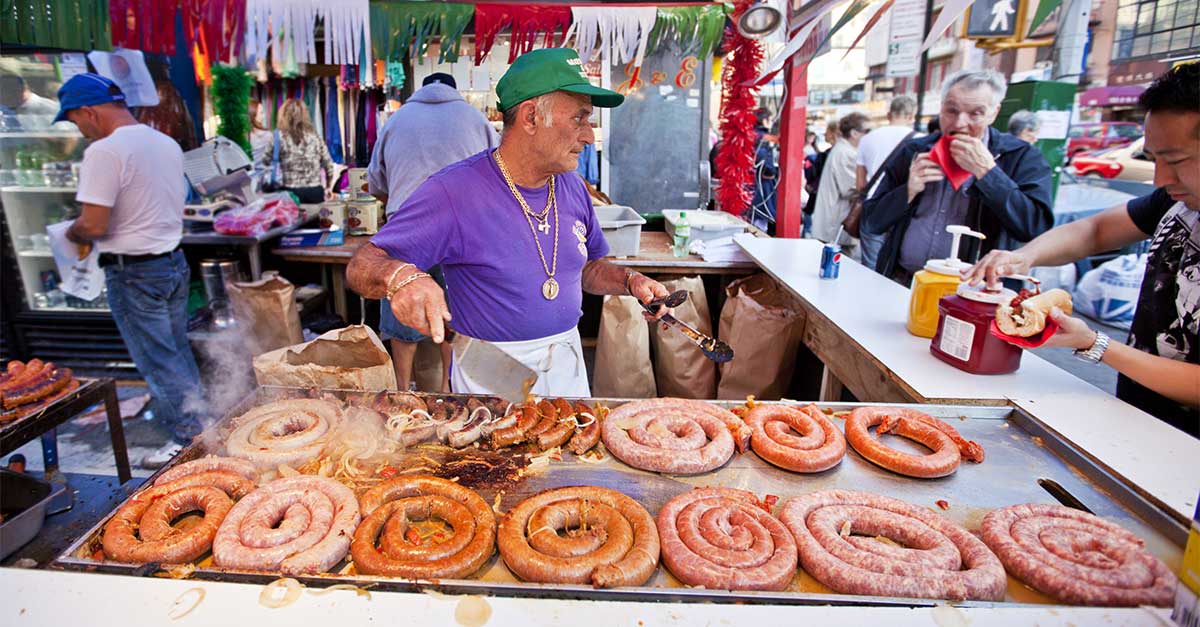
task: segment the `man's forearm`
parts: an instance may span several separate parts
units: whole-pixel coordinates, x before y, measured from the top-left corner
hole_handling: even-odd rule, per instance
[[[582,275],[582,290],[588,293],[598,295],[628,295],[626,281],[629,271],[603,259],[598,259],[585,264]]]
[[[1130,220],[1125,206],[1118,206],[1084,219],[1053,228],[1016,251],[1030,258],[1032,267],[1063,265],[1103,252],[1120,248],[1146,238]]]
[[[388,282],[397,269],[406,264],[411,266],[404,261],[393,259],[383,250],[373,244],[369,243],[358,249],[346,270],[346,280],[350,289],[366,298],[375,299],[381,299],[387,296]],[[412,267],[410,272],[414,273],[419,271],[416,267]]]
[[[89,244],[92,242],[92,238],[87,237],[85,234],[81,233],[77,230],[78,222],[70,224],[72,225],[67,229],[66,234],[67,239],[74,243],[81,245]]]
[[[1187,363],[1149,354],[1123,344],[1113,343],[1104,354],[1103,362],[1142,385],[1177,402],[1193,407],[1200,407],[1200,365]]]

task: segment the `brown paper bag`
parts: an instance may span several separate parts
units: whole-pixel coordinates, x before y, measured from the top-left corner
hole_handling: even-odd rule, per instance
[[[748,394],[764,400],[777,400],[786,392],[791,380],[803,331],[803,315],[794,297],[766,274],[757,274],[734,282],[726,288],[727,299],[722,310],[719,323],[719,337],[730,345],[735,353],[735,359],[720,366],[721,375],[717,399],[744,399]]]
[[[275,273],[265,273],[262,279],[252,282],[230,282],[226,288],[238,322],[242,328],[252,354],[256,355],[302,342],[304,338],[299,313],[295,300],[295,286]]]
[[[330,331],[309,342],[272,351],[259,356],[253,362],[256,379],[260,385],[272,385],[372,391],[397,390],[397,384],[390,356],[378,336],[368,326],[357,325]]]
[[[651,364],[648,325],[641,314],[643,309],[635,298],[628,296],[605,296],[603,305],[595,361],[595,369],[592,390],[594,396],[616,398],[653,398],[657,396],[654,374]]]
[[[715,362],[706,358],[693,341],[675,328],[663,329],[659,323],[652,326],[651,338],[654,351],[655,372],[658,391],[661,396],[700,399],[714,399],[717,389],[717,370]],[[699,276],[661,281],[670,292],[685,290],[690,294],[688,300],[674,310],[674,317],[706,335],[712,336],[712,324],[704,284]]]

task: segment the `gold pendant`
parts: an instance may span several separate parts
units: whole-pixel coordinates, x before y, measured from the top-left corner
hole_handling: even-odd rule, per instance
[[[553,277],[549,277],[542,285],[542,292],[544,297],[548,300],[554,300],[557,296],[559,292],[559,285]]]

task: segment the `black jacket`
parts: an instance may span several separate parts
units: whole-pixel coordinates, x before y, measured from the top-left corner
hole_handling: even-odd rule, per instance
[[[1037,148],[1008,134],[989,128],[988,149],[995,158],[997,166],[975,182],[967,192],[970,199],[967,222],[971,228],[985,234],[987,238],[980,244],[973,238],[964,238],[962,258],[968,259],[993,249],[1013,249],[1053,227],[1052,200],[1052,172]],[[888,235],[878,257],[876,271],[890,277],[896,268],[900,247],[920,197],[916,197],[911,204],[907,202],[907,184],[911,164],[916,154],[930,151],[941,133],[908,140],[883,166],[885,171],[875,193],[864,203],[863,228],[870,232]]]

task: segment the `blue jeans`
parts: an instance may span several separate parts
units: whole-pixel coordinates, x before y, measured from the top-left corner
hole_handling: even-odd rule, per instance
[[[875,270],[879,252],[886,240],[887,235],[879,235],[860,229],[860,246],[862,257],[862,264],[873,270]]]
[[[201,386],[198,368],[187,338],[187,303],[190,274],[183,252],[176,251],[169,256],[125,265],[113,264],[105,266],[107,298],[114,320],[139,372],[147,382],[154,402],[153,409],[162,426],[169,430],[176,442],[186,445],[203,430],[198,415],[202,412]]]

